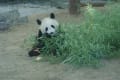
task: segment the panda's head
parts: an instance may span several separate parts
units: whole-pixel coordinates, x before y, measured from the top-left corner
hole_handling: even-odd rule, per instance
[[[55,18],[55,17],[54,13],[51,13],[49,17],[47,17],[42,20],[37,19],[37,21],[36,19],[38,26],[39,24],[39,34],[38,35],[39,37],[44,34],[47,36],[54,36],[57,32],[58,26],[59,28],[59,23],[58,22]]]

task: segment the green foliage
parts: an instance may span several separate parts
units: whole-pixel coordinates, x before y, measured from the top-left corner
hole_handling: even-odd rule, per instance
[[[41,49],[41,53],[44,55],[52,55],[56,54],[58,56],[62,55],[66,48],[66,46],[64,44],[64,37],[65,37],[63,32],[60,32],[60,33],[55,36],[55,37],[50,38],[44,37],[39,39],[44,43],[45,43],[45,46]]]
[[[24,48],[29,50],[39,42],[36,40],[36,36],[32,35],[29,36],[29,37],[24,40],[24,43],[22,47],[24,47]]]
[[[106,6],[106,11],[102,12],[96,10],[89,5],[88,6],[84,15],[85,19],[82,23],[78,25],[74,24],[65,24],[61,25],[61,31],[63,31],[63,33],[58,34],[58,36],[50,39],[46,38],[40,39],[45,42],[45,46],[42,50],[41,48],[41,52],[43,55],[47,55],[52,56],[51,53],[55,51],[53,50],[56,50],[57,56],[61,63],[69,63],[75,65],[89,65],[87,66],[95,65],[99,63],[100,59],[105,58],[118,56],[118,54],[120,51],[120,14],[120,6],[115,4],[115,5]],[[52,57],[53,60],[57,61],[55,57],[55,59]],[[61,57],[61,61],[60,59]]]
[[[73,25],[69,24],[69,25],[63,27],[67,28],[65,32],[67,32],[65,33],[71,36],[64,36],[67,38],[66,41],[70,48],[69,54],[65,60],[64,62],[66,62],[76,64],[89,65],[98,64],[100,59],[103,58],[115,56],[116,56],[120,53],[118,53],[116,51],[120,49],[120,25],[119,27],[120,23],[120,6],[118,4],[114,4],[116,5],[108,6],[106,7],[106,11],[104,12],[100,12],[91,7],[91,5],[88,5],[84,17],[85,15],[85,20],[82,24],[78,25]],[[115,54],[114,52],[115,52],[117,53]]]

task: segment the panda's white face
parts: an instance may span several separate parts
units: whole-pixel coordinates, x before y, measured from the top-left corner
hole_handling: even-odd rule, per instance
[[[53,25],[49,25],[51,26],[45,28],[45,33],[46,33],[53,36],[56,32],[56,31]]]
[[[44,18],[42,21],[38,20],[37,21],[38,24],[40,25],[39,30],[41,30],[42,34],[46,34],[52,36],[54,36],[56,33],[57,28],[58,30],[59,24],[57,21],[56,19],[55,21],[55,16],[52,12],[50,15],[50,17]]]
[[[42,21],[41,26],[39,27],[42,33],[45,34],[46,33],[50,35],[54,35],[55,34],[57,29],[59,25],[57,21],[54,19],[48,18],[44,18]]]

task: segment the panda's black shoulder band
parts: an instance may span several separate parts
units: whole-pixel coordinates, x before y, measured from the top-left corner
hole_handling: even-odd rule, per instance
[[[55,19],[55,15],[56,14],[52,13],[50,14],[50,18]]]
[[[40,29],[38,32],[38,38],[42,37],[42,33]]]

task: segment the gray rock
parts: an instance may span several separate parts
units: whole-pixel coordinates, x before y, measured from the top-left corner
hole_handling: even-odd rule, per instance
[[[0,30],[4,30],[9,28],[10,26],[14,24],[14,22],[18,19],[20,15],[18,11],[16,10],[11,10],[13,11],[3,12],[5,13],[0,13]]]
[[[0,21],[0,30],[3,30],[1,31],[8,29],[10,27],[9,24],[8,24],[4,21]]]
[[[0,13],[0,30],[5,30],[12,26],[13,25],[19,24],[23,24],[28,22],[28,17],[27,16],[25,17],[20,17],[20,12],[19,14],[18,10],[11,10],[13,11],[3,12],[5,13]]]
[[[6,22],[9,22],[9,24],[13,24],[15,20],[19,19],[20,15],[18,11],[19,10],[11,10],[13,11],[3,12],[5,13],[0,13],[0,19],[5,19]]]
[[[25,17],[21,17],[18,19],[17,19],[15,23],[19,25],[21,24],[28,23],[28,17],[26,15]]]

